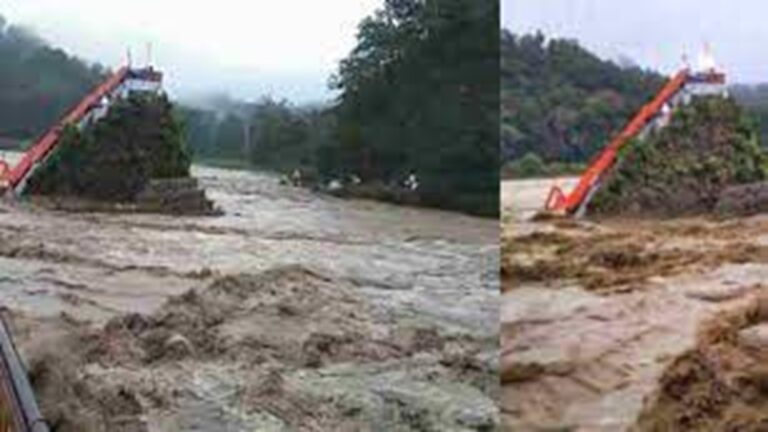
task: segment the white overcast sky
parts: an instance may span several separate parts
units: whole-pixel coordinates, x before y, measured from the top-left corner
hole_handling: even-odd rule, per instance
[[[709,44],[718,63],[728,74],[731,82],[768,82],[768,3],[764,0],[502,0],[502,25],[516,33],[542,30],[546,35],[575,38],[603,57],[615,59],[623,55],[642,65],[668,73],[680,66],[683,53],[694,59],[705,42]]]
[[[145,62],[147,41],[152,43],[153,63],[167,73],[166,85],[174,94],[182,96],[212,91],[223,91],[237,97],[255,99],[265,94],[298,102],[319,101],[333,97],[327,88],[328,77],[335,71],[337,63],[354,45],[358,22],[381,6],[383,0],[219,0],[215,1],[171,0],[0,0],[0,11],[11,23],[29,26],[49,42],[85,59],[114,67],[124,63],[127,47],[131,47],[135,65]]]

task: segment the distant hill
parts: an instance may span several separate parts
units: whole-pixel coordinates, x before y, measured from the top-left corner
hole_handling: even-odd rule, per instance
[[[585,162],[604,146],[608,138],[621,127],[637,109],[657,92],[666,79],[660,74],[631,65],[621,65],[601,59],[572,40],[548,39],[543,34],[515,35],[505,30],[501,36],[501,61],[502,153],[505,160],[518,159],[529,153],[535,154],[547,162]]]
[[[44,131],[65,112],[82,98],[87,91],[99,83],[106,72],[101,66],[89,64],[68,54],[62,50],[51,46],[26,28],[8,24],[4,18],[0,15],[0,137],[22,140],[33,138]]]

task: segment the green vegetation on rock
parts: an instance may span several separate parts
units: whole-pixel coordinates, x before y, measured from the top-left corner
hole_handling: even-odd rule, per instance
[[[768,178],[768,156],[759,144],[756,127],[735,101],[717,97],[697,98],[690,104],[675,111],[668,126],[652,133],[646,139],[633,141],[624,146],[614,167],[605,174],[602,185],[589,205],[589,211],[604,214],[623,213],[677,215],[712,211],[722,191],[729,186],[763,181]]]
[[[27,187],[27,193],[46,195],[70,195],[108,201],[132,201],[144,188],[150,179],[189,177],[190,159],[185,150],[180,125],[173,115],[172,105],[164,95],[134,94],[127,98],[116,101],[104,117],[81,130],[69,125],[63,132],[58,147],[30,177]]]
[[[414,203],[493,216],[498,215],[499,144],[499,3],[494,0],[384,0],[382,6],[359,24],[356,46],[341,63],[330,84],[338,98],[318,106],[295,106],[283,101],[244,102],[242,94],[178,107],[190,153],[196,160],[212,160],[287,173],[300,168],[303,179],[317,179],[327,186],[332,180],[360,179],[369,189],[383,185],[382,196],[398,196],[403,192],[405,179],[413,172],[419,179]],[[0,17],[0,147],[17,146],[40,135],[107,75],[103,67],[91,66],[46,43],[32,33],[17,26],[7,26]],[[66,188],[82,189],[90,174],[69,174],[76,181]],[[60,188],[51,180],[37,180],[40,192]],[[84,158],[64,154],[53,157],[74,161]],[[87,137],[69,137],[74,141],[89,141]]]

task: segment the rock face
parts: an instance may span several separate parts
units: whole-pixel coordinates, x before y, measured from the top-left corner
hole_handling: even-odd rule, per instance
[[[155,211],[164,213],[197,214],[212,214],[217,212],[212,202],[207,198],[204,190],[200,188],[196,178],[188,177],[160,179],[152,179],[148,181],[145,187],[136,197],[136,202],[139,208],[146,211]]]
[[[613,168],[606,174],[603,185],[596,193],[588,208],[590,213],[607,214],[643,214],[676,216],[711,212],[717,204],[722,192],[732,186],[764,181],[768,176],[768,158],[759,145],[755,131],[746,119],[740,107],[733,100],[718,98],[702,98],[678,110],[667,127],[650,135],[647,139],[629,144]]]
[[[768,211],[768,182],[753,183],[729,187],[723,191],[718,200],[715,210],[718,214],[725,215],[737,215],[746,216],[760,213]]]
[[[104,117],[82,129],[70,127],[63,132],[57,149],[29,178],[26,189],[27,194],[66,197],[112,203],[133,204],[143,210],[176,213],[208,214],[214,207],[190,175],[191,160],[185,150],[181,127],[173,116],[173,106],[164,95],[134,94],[127,98],[116,102]]]

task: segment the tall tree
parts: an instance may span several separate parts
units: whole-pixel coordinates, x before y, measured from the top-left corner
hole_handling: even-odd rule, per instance
[[[21,27],[7,24],[5,19],[0,16],[0,136],[21,139],[31,138],[43,132],[79,100],[89,90],[99,83],[105,75],[105,71],[101,66],[88,64],[67,54],[63,50],[52,47],[33,33]]]
[[[498,2],[493,0],[387,0],[383,8],[361,23],[356,47],[341,64],[332,84],[342,93],[335,111],[338,117],[337,143],[323,149],[324,171],[328,174],[356,173],[366,180],[396,181],[414,171],[421,180],[423,198],[429,203],[493,214],[498,211],[498,108],[499,104],[498,69]]]

